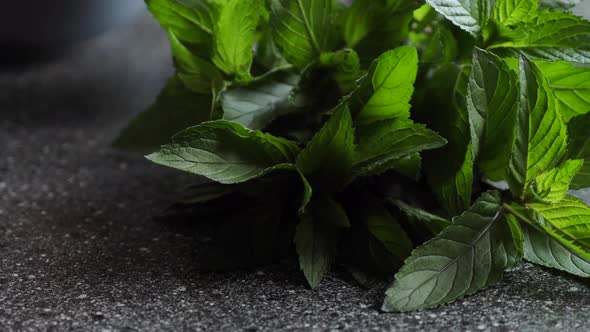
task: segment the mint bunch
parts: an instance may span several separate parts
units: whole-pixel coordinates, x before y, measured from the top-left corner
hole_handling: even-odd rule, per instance
[[[331,0],[147,0],[148,7],[169,35],[176,71],[152,107],[137,118],[122,134],[115,146],[153,152],[147,156],[150,161],[209,179],[191,187],[182,203],[197,207],[197,216],[221,222],[219,245],[223,255],[215,261],[219,268],[267,263],[289,253],[293,244],[309,286],[317,287],[334,263],[345,267],[361,284],[370,285],[372,279],[396,277],[386,293],[384,311],[412,311],[450,302],[498,282],[504,271],[517,267],[524,260],[584,277],[590,277],[590,208],[568,190],[590,188],[590,67],[590,23],[566,10],[577,1],[499,0],[355,0],[350,5]]]

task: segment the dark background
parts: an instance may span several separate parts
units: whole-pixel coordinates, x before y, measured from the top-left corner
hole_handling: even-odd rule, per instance
[[[207,273],[199,271],[199,257],[208,238],[163,213],[178,189],[192,181],[191,177],[152,165],[139,155],[112,150],[109,145],[128,121],[150,104],[173,70],[164,34],[148,15],[144,14],[104,34],[72,47],[65,55],[17,66],[4,64],[0,73],[0,330],[151,331],[206,330],[210,331],[301,330],[498,330],[586,330],[590,321],[590,287],[587,281],[527,264],[507,274],[503,282],[478,294],[437,309],[406,314],[381,314],[378,310],[385,285],[372,290],[361,289],[337,268],[317,290],[309,290],[294,261],[287,260],[264,268],[226,273]]]

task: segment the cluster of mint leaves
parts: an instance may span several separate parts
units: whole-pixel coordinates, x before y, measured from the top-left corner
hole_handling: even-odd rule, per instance
[[[570,195],[568,190],[590,188],[590,67],[590,23],[566,10],[577,1],[523,0],[357,0],[347,3],[330,0],[146,0],[147,6],[169,35],[176,71],[153,106],[130,125],[115,144],[120,147],[148,150],[167,142],[147,158],[156,163],[204,177],[210,180],[193,186],[183,203],[196,207],[196,218],[210,218],[221,224],[219,244],[224,255],[216,261],[221,268],[237,256],[235,267],[268,262],[288,254],[293,242],[300,266],[311,287],[316,287],[334,264],[344,267],[362,284],[395,274],[395,280],[387,290],[383,311],[410,311],[448,303],[500,281],[504,271],[514,268],[523,260],[590,278],[590,208],[581,200]]]

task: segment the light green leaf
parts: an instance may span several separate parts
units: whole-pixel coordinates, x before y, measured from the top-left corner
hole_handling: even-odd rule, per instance
[[[371,95],[369,99],[365,101],[364,105],[359,114],[358,113],[354,121],[359,124],[364,125],[377,121],[387,119],[405,119],[409,118],[409,114],[410,106],[409,102],[412,96],[414,89],[413,85],[416,79],[418,67],[418,57],[417,50],[412,47],[400,47],[393,50],[389,51],[380,56],[371,67],[368,77],[363,84],[370,84],[370,88],[367,88],[367,92],[371,90]]]
[[[547,202],[555,203],[561,201],[564,197],[573,179],[580,170],[584,164],[584,160],[568,160],[558,167],[542,174],[537,177],[534,182],[533,190],[538,197]]]
[[[413,248],[413,244],[404,230],[399,223],[389,212],[385,207],[378,205],[374,205],[366,208],[363,212],[363,219],[370,233],[383,245],[387,252],[397,260],[394,265],[401,266],[406,258],[409,257]]]
[[[537,66],[525,57],[521,55],[520,62],[520,101],[518,109],[516,132],[516,141],[511,156],[507,173],[507,179],[511,190],[516,197],[524,198],[528,193],[530,183],[539,175],[554,168],[560,161],[566,151],[567,141],[566,126],[558,110],[558,103],[547,83]]]
[[[399,159],[421,151],[438,148],[446,144],[446,140],[424,126],[423,125],[415,124],[408,120],[385,120],[368,126],[360,127],[357,137],[359,137],[358,150],[354,167],[355,173],[359,176],[363,176],[369,174],[377,174],[385,171],[392,166],[392,162]]]
[[[293,93],[300,81],[300,77],[296,75],[283,73],[279,73],[271,78],[259,81],[253,82],[247,86],[232,88],[225,91],[221,94],[221,99],[222,107],[224,112],[223,119],[241,124],[245,127],[256,130],[263,129],[276,118],[297,110],[302,101],[294,99]]]
[[[190,128],[176,135],[173,139],[173,143],[163,146],[160,151],[146,157],[152,161],[159,164],[206,177],[217,182],[228,184],[244,182],[259,177],[279,168],[288,169],[294,168],[288,164],[294,163],[295,156],[299,153],[299,149],[295,143],[263,133],[246,129],[237,124],[224,121],[212,121]]]
[[[474,151],[480,151],[479,164],[481,169],[488,178],[494,180],[504,179],[504,173],[509,161],[514,139],[514,129],[516,120],[518,100],[518,79],[515,73],[497,56],[480,48],[475,48],[473,56],[473,65],[469,82],[467,97],[467,107],[470,114],[470,118],[474,120],[471,127],[474,132],[474,139],[472,144],[476,145]],[[482,144],[481,149],[477,147]]]
[[[396,275],[393,285],[387,290],[383,310],[388,311],[408,311],[422,309],[450,302],[475,292],[499,281],[504,271],[513,260],[508,256],[517,251],[509,248],[514,246],[513,239],[505,234],[510,233],[509,226],[500,210],[500,198],[497,192],[484,193],[468,211],[453,220],[453,224],[445,229],[436,237],[417,248]]]
[[[299,259],[300,267],[304,274],[311,288],[317,287],[321,281],[329,271],[330,265],[335,256],[338,242],[338,230],[324,223],[320,220],[310,215],[305,215],[297,227],[295,238],[296,249]]]
[[[215,66],[192,53],[173,33],[169,32],[169,37],[171,44],[177,71],[177,75],[187,88],[191,91],[202,94],[210,94],[220,90],[223,84],[223,78],[220,72]]]
[[[350,112],[346,104],[342,104],[326,123],[322,129],[317,133],[307,145],[298,157],[296,164],[298,168],[311,182],[315,186],[321,186],[327,190],[336,190],[341,188],[349,179],[355,152],[354,136],[355,137],[354,129]]]
[[[203,55],[208,53],[211,48],[214,26],[219,14],[219,8],[205,0],[145,0],[148,8],[165,30],[169,31],[181,41],[193,44],[198,45],[204,49]]]
[[[141,113],[121,132],[119,136],[113,144],[116,148],[146,152],[151,152],[155,151],[162,145],[168,142],[174,134],[186,128],[203,122],[209,120],[209,111],[211,103],[211,95],[195,94],[187,89],[177,76],[173,76],[168,81],[166,85],[152,106],[146,111]]]
[[[405,215],[409,222],[413,224],[418,223],[423,225],[430,231],[432,235],[437,235],[443,231],[446,228],[451,225],[451,221],[416,207],[409,205],[402,201],[398,200],[391,200],[391,203],[400,209],[401,212]]]
[[[559,102],[560,106],[560,111],[563,116],[565,121],[568,122],[575,117],[590,112],[590,68],[584,67],[577,67],[567,62],[536,61],[535,62],[545,77]]]
[[[494,8],[492,17],[502,24],[508,26],[529,20],[534,16],[538,9],[538,0],[497,0]]]
[[[524,258],[530,262],[544,266],[561,270],[582,277],[590,278],[590,261],[582,257],[576,252],[568,247],[561,244],[561,243],[544,232],[536,229],[532,226],[523,223],[522,228],[524,235]]]
[[[272,0],[271,23],[275,43],[289,63],[301,68],[306,66],[317,58],[322,52],[331,50],[334,45],[335,40],[334,35],[333,16],[335,11],[335,0]]]
[[[590,261],[590,208],[580,199],[570,196],[566,196],[563,200],[557,203],[548,204],[540,203],[530,203],[526,206],[534,212],[532,220],[535,226],[540,227],[564,246],[575,252],[586,261]]]
[[[251,80],[250,70],[253,60],[253,49],[256,36],[256,31],[260,18],[261,13],[263,9],[259,0],[227,0],[222,7],[219,19],[216,23],[215,28],[215,45],[213,55],[213,61],[218,68],[228,75],[235,75],[239,81],[247,81]]]
[[[488,49],[499,48],[506,48],[525,53],[529,57],[537,59],[556,60],[565,60],[573,62],[586,63],[590,63],[590,22],[583,18],[575,16],[571,13],[559,10],[542,10],[529,22],[518,24],[509,35],[506,41],[502,41],[496,44],[488,46]]]
[[[495,0],[426,0],[427,3],[453,23],[462,29],[476,35],[480,33],[482,27],[485,26],[491,14]]]
[[[577,175],[572,182],[570,188],[576,190],[590,188],[590,113],[573,118],[568,126],[569,140],[567,157],[570,159],[584,159],[585,161],[581,171]]]

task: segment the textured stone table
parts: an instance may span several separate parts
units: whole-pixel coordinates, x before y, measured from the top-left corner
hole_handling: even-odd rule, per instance
[[[590,287],[588,282],[526,264],[507,275],[503,282],[476,295],[438,309],[407,314],[381,314],[378,310],[384,289],[363,290],[336,271],[316,291],[308,290],[294,262],[286,262],[260,269],[220,274],[200,272],[194,258],[200,243],[194,240],[190,227],[174,225],[159,219],[175,190],[189,181],[187,176],[151,165],[140,156],[114,151],[108,146],[125,123],[150,103],[171,72],[171,65],[164,36],[150,19],[143,18],[131,25],[79,46],[65,58],[27,68],[4,70],[0,74],[0,330],[160,331],[197,330],[221,331],[292,330],[487,330],[498,331],[587,330],[590,323]]]

